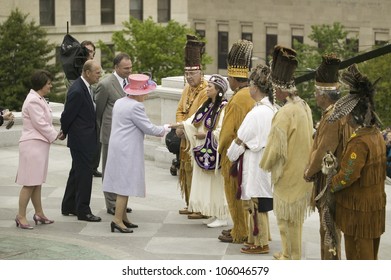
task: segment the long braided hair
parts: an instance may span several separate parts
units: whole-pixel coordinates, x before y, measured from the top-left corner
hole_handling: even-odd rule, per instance
[[[254,68],[252,70],[249,79],[251,81],[257,86],[259,90],[267,95],[270,102],[273,104],[275,103],[274,100],[273,88],[272,83],[270,78],[271,72],[270,68],[265,65],[259,64]]]

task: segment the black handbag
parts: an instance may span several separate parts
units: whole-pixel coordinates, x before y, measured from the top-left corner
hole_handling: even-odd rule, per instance
[[[170,132],[168,132],[166,136],[165,141],[167,148],[171,153],[175,154],[179,154],[180,150],[181,137],[180,139],[176,134],[176,129],[172,128]]]

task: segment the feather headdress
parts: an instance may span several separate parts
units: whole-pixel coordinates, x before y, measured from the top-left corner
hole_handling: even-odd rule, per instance
[[[331,54],[326,54],[322,56],[322,62],[316,71],[315,76],[315,84],[319,89],[324,90],[336,90],[338,87],[338,72],[341,61],[334,53],[329,53]]]
[[[253,49],[253,43],[247,40],[239,40],[233,44],[228,54],[227,58],[228,72],[228,76],[242,78],[248,78],[249,71]]]
[[[273,85],[280,88],[287,89],[295,88],[294,77],[294,72],[298,66],[298,62],[296,58],[296,51],[290,48],[285,47],[283,46],[277,45],[274,47],[273,58],[271,68],[271,78]]]
[[[372,125],[377,122],[377,123],[382,124],[375,111],[374,101],[375,87],[380,78],[373,83],[372,84],[366,76],[361,74],[358,69],[356,64],[353,65],[349,66],[347,70],[342,73],[341,78],[341,82],[349,86],[350,90],[349,94],[338,100],[335,104],[333,112],[328,119],[329,123],[335,121],[345,116],[354,111],[354,117],[359,124],[366,126]]]
[[[202,58],[203,53],[204,55],[205,49],[205,43],[198,40],[197,36],[192,35],[188,34],[190,35],[187,35],[187,41],[184,49],[185,53],[185,65],[184,69],[189,71],[194,70],[201,70],[202,66],[201,62]]]

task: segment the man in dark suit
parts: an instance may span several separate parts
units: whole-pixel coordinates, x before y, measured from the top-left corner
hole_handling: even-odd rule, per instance
[[[62,203],[62,214],[66,216],[72,214],[77,216],[79,220],[83,220],[91,222],[98,222],[102,219],[92,214],[89,204],[91,196],[93,172],[93,160],[97,147],[97,134],[95,104],[92,97],[91,85],[96,84],[101,76],[101,66],[96,62],[92,60],[87,60],[84,64],[81,77],[75,80],[68,91],[64,110],[61,116],[61,130],[62,134],[58,139],[64,139],[68,136],[67,146],[69,147],[72,158],[72,166],[69,175]]]
[[[94,59],[95,53],[96,48],[92,41],[85,40],[80,43],[80,48],[78,49],[76,44],[72,48],[67,50],[61,55],[63,63],[63,67],[65,74],[64,84],[68,90],[73,83],[82,73],[82,67],[87,60]],[[96,153],[94,157],[93,166],[93,177],[102,177],[102,173],[98,171],[100,161],[101,147],[99,140]],[[62,43],[69,44],[77,40],[71,36],[67,34],[64,38],[68,37],[67,41]],[[65,105],[67,95],[65,98]]]
[[[120,53],[113,59],[114,68],[114,72],[103,79],[99,82],[95,90],[96,110],[97,123],[100,128],[100,142],[102,145],[102,172],[104,177],[104,173],[107,157],[109,140],[111,131],[112,115],[113,106],[117,99],[124,97],[125,93],[123,89],[128,83],[127,77],[132,73],[132,62],[128,54],[124,53]],[[104,192],[107,213],[114,215],[115,211],[116,194],[108,192]],[[131,208],[127,208],[128,213],[132,212]]]

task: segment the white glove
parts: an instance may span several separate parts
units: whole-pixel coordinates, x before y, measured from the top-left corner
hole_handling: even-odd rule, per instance
[[[163,126],[165,130],[166,134],[167,133],[172,129],[169,127],[171,125],[169,124],[164,124]]]

